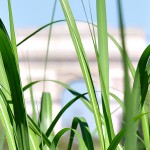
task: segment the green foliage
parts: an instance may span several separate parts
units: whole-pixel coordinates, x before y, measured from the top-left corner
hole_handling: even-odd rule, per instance
[[[9,84],[11,99],[12,99],[14,116],[15,121],[15,126],[13,123],[13,127],[16,132],[17,140],[18,147],[22,149],[30,149],[29,146],[28,128],[27,123],[26,116],[26,112],[24,104],[24,100],[22,90],[19,73],[18,69],[18,65],[16,63],[15,55],[14,55],[12,46],[8,36],[2,22],[0,22],[0,50],[4,66],[6,73],[7,79]]]
[[[8,0],[8,5],[10,28],[10,38],[1,19],[0,22],[0,121],[3,127],[1,135],[0,148],[3,148],[5,134],[7,140],[8,146],[10,150],[39,150],[41,149],[46,150],[48,149],[55,150],[59,149],[59,143],[63,135],[69,132],[70,134],[66,143],[68,150],[72,149],[74,142],[74,137],[77,136],[79,149],[84,150],[94,150],[95,146],[94,139],[90,131],[87,121],[83,118],[72,118],[72,124],[70,128],[62,128],[57,134],[53,133],[57,123],[65,112],[78,100],[81,100],[93,115],[95,120],[96,130],[98,137],[100,148],[98,149],[107,150],[117,150],[137,150],[137,145],[142,143],[146,150],[150,149],[149,121],[148,96],[149,92],[150,62],[149,58],[150,54],[150,45],[145,49],[139,60],[136,70],[134,68],[126,50],[124,32],[124,28],[122,12],[120,0],[117,0],[120,32],[122,42],[121,47],[116,41],[113,36],[107,33],[107,20],[105,0],[96,0],[96,5],[97,25],[93,24],[91,9],[89,0],[88,1],[92,23],[89,22],[86,10],[83,1],[81,1],[83,6],[93,43],[99,75],[102,101],[102,111],[99,106],[92,75],[85,49],[82,43],[82,39],[77,27],[75,19],[68,0],[60,0],[61,6],[66,20],[60,20],[54,21],[55,10],[57,2],[57,0],[54,1],[54,5],[53,14],[51,18],[51,22],[43,26],[32,33],[19,43],[16,45],[16,40],[11,5],[11,1]],[[51,80],[47,80],[46,77],[47,64],[52,26],[55,24],[66,21],[76,52],[86,86],[88,91],[85,93],[81,93],[72,88],[68,85],[59,81]],[[32,81],[30,77],[30,81],[26,86],[22,87],[18,60],[17,47],[36,34],[50,25],[45,62],[44,80]],[[54,119],[52,114],[53,104],[50,93],[44,92],[42,93],[40,114],[38,119],[35,109],[34,96],[33,97],[32,86],[42,81],[55,83],[65,88],[74,95],[74,98],[69,101],[59,112]],[[110,38],[117,48],[122,58],[124,73],[124,101],[114,94],[109,91],[109,68],[108,45],[108,38]],[[109,96],[113,97],[120,106],[124,113],[125,117],[122,127],[119,133],[115,134],[112,117],[110,110]],[[25,90],[30,90],[32,101],[33,114],[32,119],[27,113],[23,95]],[[133,85],[131,85],[129,74],[131,73],[133,81]],[[97,29],[98,37],[96,37],[95,28]],[[89,100],[84,96],[88,94],[89,96]]]

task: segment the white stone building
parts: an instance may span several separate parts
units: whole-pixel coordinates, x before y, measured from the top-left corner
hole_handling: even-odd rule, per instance
[[[47,72],[46,79],[57,80],[69,84],[73,82],[83,80],[82,73],[78,62],[76,53],[66,24],[61,24],[53,26],[53,28],[49,51]],[[25,85],[28,83],[29,67],[30,66],[31,75],[32,81],[38,80],[42,80],[44,77],[44,65],[46,54],[48,35],[48,28],[46,28],[28,40],[18,47],[18,49],[20,64],[21,74],[23,85]],[[122,98],[123,84],[123,74],[120,54],[117,48],[113,42],[109,39],[109,45],[110,67],[110,84],[111,90],[119,94]],[[146,47],[146,38],[145,33],[140,29],[126,29],[126,43],[128,52],[131,59],[135,67],[142,52]],[[99,80],[97,68],[97,64],[93,45],[89,30],[88,25],[84,23],[78,23],[78,27],[80,32],[83,44],[90,64],[91,70],[93,76],[93,80],[97,90],[100,90],[99,85]],[[63,95],[64,89],[59,85],[55,83],[51,82],[46,82],[46,90],[52,94],[53,102],[53,110],[54,118],[60,109],[63,99]],[[34,86],[33,86],[37,107],[38,112],[40,107],[39,108],[41,94],[43,87],[43,83],[41,82]],[[17,41],[20,41],[36,29],[22,29],[17,31]],[[119,127],[121,114],[122,110],[118,110],[113,116],[115,126],[115,130],[118,131]],[[111,28],[107,31],[120,43],[119,30]],[[27,105],[27,110],[30,114],[32,112],[31,108],[29,95],[28,92],[25,92],[25,97]],[[118,107],[118,106],[114,100],[111,100],[111,112]],[[63,125],[59,121],[57,128],[59,128]],[[72,109],[77,109],[76,107]]]

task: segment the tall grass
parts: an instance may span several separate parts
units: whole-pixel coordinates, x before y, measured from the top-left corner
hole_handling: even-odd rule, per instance
[[[105,150],[107,149],[111,150],[115,149],[122,150],[134,150],[138,149],[138,144],[144,143],[143,144],[144,149],[148,150],[150,149],[149,124],[148,116],[149,112],[145,104],[145,102],[148,98],[147,94],[149,85],[150,67],[149,57],[150,55],[150,45],[145,49],[139,60],[136,70],[134,68],[126,50],[126,46],[122,10],[120,0],[117,0],[120,32],[122,44],[120,46],[117,42],[107,31],[107,23],[106,4],[105,0],[96,0],[96,5],[97,25],[89,22],[83,0],[82,3],[93,42],[99,76],[100,82],[102,106],[102,111],[100,109],[94,86],[92,74],[89,64],[89,61],[86,54],[86,50],[82,43],[82,39],[78,30],[74,16],[69,4],[68,0],[60,0],[60,1],[65,18],[65,20],[60,20],[54,21],[54,14],[57,0],[55,2],[52,18],[51,22],[38,29],[19,43],[16,45],[16,40],[11,5],[11,1],[8,0],[9,21],[10,23],[11,39],[9,36],[2,21],[0,20],[0,81],[1,86],[0,89],[0,120],[3,126],[3,130],[5,133],[8,145],[10,150],[32,150],[49,149],[54,150],[59,148],[58,144],[61,138],[66,132],[70,133],[68,138],[67,149],[70,150],[72,149],[75,135],[78,138],[79,148],[83,150],[94,150],[95,147],[92,135],[90,131],[89,126],[85,118],[82,117],[78,118],[72,118],[72,124],[70,128],[63,128],[56,134],[54,133],[54,129],[64,112],[78,100],[83,101],[85,105],[94,116],[99,143],[99,149]],[[24,99],[23,92],[27,90],[39,82],[43,82],[43,80],[35,81],[30,81],[26,86],[22,86],[20,78],[19,64],[17,51],[17,47],[46,27],[50,26],[47,48],[47,53],[48,55],[51,34],[52,25],[65,21],[66,21],[76,52],[83,76],[87,89],[87,93],[81,93],[72,88],[68,85],[59,81],[51,80],[46,80],[46,73],[48,56],[46,54],[45,63],[45,69],[44,82],[53,82],[62,86],[74,95],[74,98],[69,101],[59,112],[55,118],[52,118],[52,101],[50,93],[43,92],[41,100],[41,107],[38,122],[35,118],[37,114],[31,117],[27,114]],[[109,88],[109,68],[108,37],[112,40],[120,52],[122,59],[124,74],[124,103],[114,93],[110,93]],[[118,103],[124,112],[125,120],[119,133],[115,134],[112,117],[110,110],[110,104],[109,97],[112,96]],[[81,134],[77,129],[78,125],[81,130]],[[88,94],[90,99],[88,99],[84,96]],[[3,150],[3,140],[0,145]],[[133,80],[133,86],[130,81],[131,77]],[[92,20],[92,12],[90,8],[90,14]],[[2,138],[4,138],[4,133],[2,132]],[[95,27],[96,29],[97,35],[95,32]],[[89,3],[89,8],[90,6],[90,0]]]

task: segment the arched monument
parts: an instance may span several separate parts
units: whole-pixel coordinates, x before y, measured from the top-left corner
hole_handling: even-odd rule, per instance
[[[46,73],[46,79],[51,80],[57,80],[63,82],[67,84],[80,79],[83,79],[82,73],[80,67],[74,47],[66,24],[60,24],[53,26],[49,49],[47,70]],[[26,85],[29,81],[29,67],[30,69],[30,73],[32,81],[39,80],[43,80],[44,76],[44,66],[46,55],[47,44],[48,36],[48,27],[38,33],[34,36],[19,46],[18,49],[20,64],[20,69],[23,85]],[[114,43],[109,39],[109,46],[110,68],[110,84],[111,90],[120,93],[123,89],[123,74],[120,54],[118,49]],[[146,47],[146,38],[145,33],[140,29],[130,28],[126,30],[126,39],[127,49],[130,57],[134,65],[136,66],[138,60],[142,52]],[[88,25],[84,23],[78,23],[78,27],[85,50],[89,62],[92,75],[95,86],[100,90],[99,86],[99,78],[96,59],[93,44]],[[54,116],[57,114],[61,107],[60,104],[63,88],[63,87],[55,83],[51,82],[46,82],[46,91],[50,92],[52,96],[54,109]],[[37,105],[39,105],[40,101],[41,94],[43,87],[43,83],[41,82],[34,86],[33,87],[35,97]],[[18,42],[25,38],[28,35],[34,31],[34,29],[21,29],[17,31],[17,40]],[[120,43],[119,30],[113,28],[109,28],[108,32]],[[25,92],[25,98],[28,105],[26,110],[30,113],[32,112],[30,102],[29,92]],[[95,35],[96,33],[96,27],[95,29]],[[112,107],[116,107],[113,105],[112,103]],[[40,108],[39,106],[37,110]]]

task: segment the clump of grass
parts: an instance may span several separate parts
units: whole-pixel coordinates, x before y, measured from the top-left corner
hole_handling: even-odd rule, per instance
[[[138,63],[136,70],[134,68],[129,58],[126,50],[124,32],[124,28],[121,5],[120,0],[117,1],[122,45],[120,46],[114,38],[107,33],[107,22],[105,0],[96,0],[97,25],[89,22],[86,14],[86,16],[94,46],[100,82],[102,105],[102,110],[100,110],[89,65],[85,50],[71,9],[68,0],[60,0],[61,4],[66,20],[62,20],[54,21],[52,15],[52,22],[42,27],[27,37],[22,41],[16,45],[16,40],[13,22],[13,18],[10,0],[8,0],[8,6],[10,22],[11,36],[10,39],[2,21],[0,19],[0,70],[1,74],[0,83],[1,84],[0,91],[0,120],[3,126],[8,144],[10,150],[14,150],[18,149],[25,150],[34,149],[32,150],[49,149],[58,149],[58,144],[61,138],[65,133],[70,132],[68,139],[67,148],[68,150],[72,149],[73,142],[75,135],[78,139],[79,143],[79,148],[83,150],[94,150],[94,144],[92,135],[89,128],[88,124],[84,118],[72,118],[72,124],[70,128],[62,128],[55,136],[54,131],[54,127],[65,111],[78,100],[82,100],[94,116],[99,141],[100,149],[104,150],[108,149],[111,150],[116,149],[136,150],[137,148],[138,142],[142,142],[146,150],[150,149],[150,144],[148,115],[149,113],[145,104],[147,94],[149,85],[150,67],[149,57],[150,55],[150,45],[145,49]],[[26,107],[24,103],[24,99],[23,92],[31,87],[35,84],[42,81],[31,81],[23,88],[20,79],[19,64],[17,51],[17,47],[21,44],[46,27],[62,21],[66,21],[69,29],[70,33],[76,52],[86,85],[88,91],[85,93],[80,93],[73,89],[68,85],[59,81],[50,80],[46,80],[46,75],[44,75],[44,82],[54,82],[61,85],[74,95],[74,98],[67,103],[60,111],[54,119],[52,117],[52,101],[50,93],[43,92],[41,102],[40,115],[38,121],[34,118],[38,116],[32,116],[32,119],[26,112]],[[109,68],[108,45],[108,37],[115,43],[122,57],[122,61],[124,70],[124,103],[114,94],[109,92]],[[119,133],[115,135],[110,109],[109,98],[110,94],[119,103],[125,114],[125,121]],[[130,82],[129,73],[130,71],[133,79],[133,84],[130,88]],[[139,119],[141,122],[142,134],[139,134]],[[97,27],[98,38],[96,38],[94,27]],[[77,129],[78,125],[81,130],[81,135]],[[51,27],[50,29],[48,47],[51,34]],[[89,94],[89,101],[84,95]],[[82,2],[84,11],[86,12],[83,1]],[[121,143],[123,137],[125,142]],[[47,63],[47,56],[46,58],[46,65]],[[45,64],[45,70],[47,68]]]

